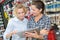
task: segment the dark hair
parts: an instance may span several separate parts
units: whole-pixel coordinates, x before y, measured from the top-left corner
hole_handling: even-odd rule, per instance
[[[32,3],[32,5],[35,5],[39,10],[42,9],[42,13],[44,13],[45,5],[42,1],[38,0],[33,0]]]

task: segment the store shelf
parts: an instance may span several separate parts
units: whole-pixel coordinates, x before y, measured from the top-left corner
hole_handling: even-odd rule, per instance
[[[60,30],[60,25],[58,27]]]
[[[1,15],[1,11],[0,13]]]
[[[5,26],[3,25],[4,24],[0,25],[0,27]]]
[[[60,14],[50,14],[46,16],[52,17],[56,16],[60,16]]]
[[[4,30],[0,30],[0,32],[6,31]]]
[[[1,23],[3,24],[3,21],[0,22]]]
[[[60,30],[59,30],[56,32],[56,36],[57,40],[60,40]]]
[[[11,2],[15,0],[5,0],[4,5],[9,4],[7,3]]]
[[[2,35],[0,35],[0,38],[4,36]]]
[[[3,17],[1,15],[0,13],[0,17]]]
[[[0,22],[2,19],[3,18],[0,18]]]

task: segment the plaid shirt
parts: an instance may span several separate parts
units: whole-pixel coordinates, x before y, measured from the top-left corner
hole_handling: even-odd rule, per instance
[[[38,22],[36,22],[34,21],[34,17],[31,17],[28,23],[28,29],[31,28],[39,27],[39,31],[45,28],[45,29],[50,30],[51,24],[50,18],[44,15],[43,15],[41,19],[40,18]],[[47,35],[44,35],[44,40],[47,40]],[[38,40],[34,38],[33,38],[32,40]]]

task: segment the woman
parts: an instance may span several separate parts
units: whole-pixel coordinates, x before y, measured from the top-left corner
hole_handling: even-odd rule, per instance
[[[49,17],[44,14],[44,12],[45,6],[43,2],[39,0],[40,1],[36,0],[37,1],[34,0],[34,1],[31,6],[31,12],[33,13],[33,17],[32,15],[28,23],[28,26],[26,27],[30,28],[34,28],[39,27],[39,35],[35,30],[34,33],[28,32],[26,32],[25,36],[28,37],[33,38],[30,40],[37,40],[37,39],[41,40],[39,39],[48,40],[47,36],[51,26],[51,22]]]
[[[3,38],[4,36],[4,40],[8,40],[12,35],[12,40],[25,40],[25,38],[20,38],[20,36],[19,36],[15,33],[23,31],[27,29],[27,24],[28,20],[24,17],[26,13],[27,10],[26,9],[22,4],[17,4],[15,8],[14,13],[15,17],[10,20],[9,21],[5,32],[4,33]]]

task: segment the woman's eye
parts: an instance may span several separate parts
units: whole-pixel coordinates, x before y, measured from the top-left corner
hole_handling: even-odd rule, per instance
[[[20,14],[22,13],[17,13]]]
[[[33,8],[32,11],[35,11]]]
[[[23,12],[19,13],[17,14],[20,14],[25,13]]]
[[[23,11],[22,13],[24,13]]]

